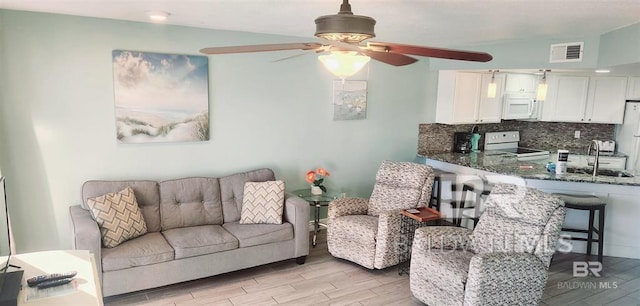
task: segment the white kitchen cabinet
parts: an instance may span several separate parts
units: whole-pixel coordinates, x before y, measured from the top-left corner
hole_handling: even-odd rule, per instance
[[[627,95],[627,99],[640,99],[640,76],[635,76],[633,77],[629,77],[628,82]]]
[[[539,77],[535,75],[529,74],[520,74],[510,73],[506,75],[505,92],[510,93],[534,93],[537,91],[537,87],[539,83]]]
[[[624,115],[625,102],[627,82],[627,77],[590,77],[589,90],[584,118],[585,122],[596,123],[622,124]]]
[[[589,76],[547,75],[548,90],[546,99],[542,103],[543,110],[542,121],[571,122],[584,122],[584,112],[586,105],[589,81]]]
[[[496,95],[493,99],[488,97],[488,87],[491,82],[492,74],[488,73],[482,75],[481,89],[480,96],[480,102],[477,108],[477,122],[482,123],[497,123],[501,122],[503,102],[502,95],[503,97],[503,90],[505,82],[505,76],[497,73],[494,78],[496,85]]]
[[[497,93],[495,98],[487,98],[488,85],[491,80],[491,74],[487,74],[468,72],[446,71],[439,71],[436,113],[436,122],[440,123],[451,124],[490,123],[500,122],[502,109],[502,90],[504,86],[504,75],[496,75],[495,79],[497,87]]]
[[[627,77],[597,77],[558,75],[547,76],[548,86],[547,98],[543,103],[543,121],[617,124],[621,123],[624,115],[624,108]]]

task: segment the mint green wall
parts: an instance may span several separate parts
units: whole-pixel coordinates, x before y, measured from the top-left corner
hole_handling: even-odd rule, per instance
[[[0,154],[2,171],[11,180],[8,192],[18,252],[72,247],[67,206],[80,204],[80,186],[88,179],[165,179],[196,175],[220,176],[261,167],[272,167],[279,178],[286,180],[289,189],[308,187],[303,180],[304,172],[315,167],[324,166],[331,172],[327,187],[359,196],[368,196],[372,188],[376,171],[382,159],[412,160],[416,153],[418,124],[427,120],[425,103],[428,61],[423,59],[417,64],[399,68],[377,63],[370,64],[367,119],[354,121],[331,121],[332,78],[311,54],[280,62],[271,62],[292,53],[261,53],[210,57],[210,100],[211,140],[207,142],[150,144],[117,144],[115,134],[111,50],[118,49],[170,53],[197,54],[201,47],[274,42],[303,41],[310,38],[285,37],[57,15],[0,10],[2,52],[0,58],[0,134],[3,138]]]
[[[604,34],[601,38],[600,50],[599,67],[605,67],[626,64],[636,63],[640,62],[640,23],[636,23],[636,24]]]
[[[591,37],[574,37],[558,39],[547,39],[504,42],[493,44],[470,46],[463,46],[458,48],[490,53],[493,57],[492,61],[485,63],[456,61],[452,61],[435,59],[431,61],[430,69],[435,70],[478,69],[540,69],[544,68],[549,69],[565,69],[596,68],[598,61],[598,55],[600,43],[600,36],[593,36]],[[550,44],[569,43],[570,42],[584,42],[583,62],[559,63],[549,64]]]

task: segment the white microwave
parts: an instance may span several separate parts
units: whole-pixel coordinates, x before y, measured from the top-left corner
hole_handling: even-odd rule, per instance
[[[504,99],[503,114],[502,119],[532,120],[537,120],[540,114],[540,103],[536,99],[535,94],[517,93],[511,94],[505,94]]]

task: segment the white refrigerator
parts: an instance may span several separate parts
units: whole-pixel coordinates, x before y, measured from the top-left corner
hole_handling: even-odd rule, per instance
[[[623,124],[619,125],[616,125],[615,133],[616,137],[616,145],[618,148],[618,152],[628,155],[627,161],[626,170],[635,175],[640,175],[640,100],[638,101],[627,101],[625,108],[625,112]]]

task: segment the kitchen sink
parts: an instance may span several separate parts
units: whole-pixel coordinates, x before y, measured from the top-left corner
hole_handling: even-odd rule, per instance
[[[631,174],[620,170],[598,169],[597,174],[597,176],[621,177],[633,177],[635,176]],[[568,173],[592,175],[593,171],[592,169],[586,168],[567,168]]]

